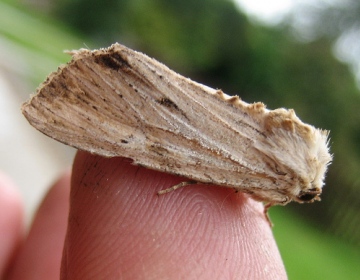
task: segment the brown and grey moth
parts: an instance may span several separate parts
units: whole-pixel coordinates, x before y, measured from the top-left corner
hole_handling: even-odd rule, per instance
[[[38,89],[36,94],[22,106],[23,114],[34,127],[43,133],[63,143],[88,152],[106,157],[114,157],[118,156],[131,158],[134,163],[145,167],[186,177],[183,183],[159,193],[163,193],[183,185],[197,182],[231,188],[251,195],[254,199],[268,203],[268,206],[279,204],[284,205],[293,200],[300,203],[320,200],[325,174],[332,157],[329,152],[328,132],[303,123],[292,110],[281,109],[271,110],[266,109],[263,103],[248,104],[236,97],[230,97],[220,90],[216,90],[195,82],[176,73],[157,61],[139,52],[134,51],[119,44],[114,44],[110,48],[90,51],[85,49],[71,52],[73,59],[50,75]]]

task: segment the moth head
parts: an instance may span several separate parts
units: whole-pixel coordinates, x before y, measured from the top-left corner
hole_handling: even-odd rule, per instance
[[[324,184],[325,176],[328,166],[332,160],[332,156],[329,151],[329,132],[324,130],[318,129],[310,125],[305,124],[298,118],[293,110],[277,109],[272,111],[268,111],[264,123],[264,127],[267,134],[266,142],[271,144],[262,146],[261,142],[256,143],[258,149],[262,151],[266,155],[273,159],[276,164],[274,170],[277,177],[291,178],[287,187],[283,194],[290,199],[300,203],[309,202],[320,200],[320,196]],[[282,204],[286,204],[288,200],[284,200]]]
[[[329,139],[328,141],[329,132],[314,127],[303,123],[296,117],[294,112],[290,110],[286,112],[279,109],[278,113],[281,117],[280,125],[272,130],[273,143],[274,151],[271,153],[276,155],[276,160],[279,164],[280,169],[275,168],[277,175],[290,176],[293,180],[287,188],[284,194],[291,200],[301,203],[307,203],[321,200],[320,197],[324,184],[326,171],[332,159],[332,155],[329,152]]]
[[[306,161],[308,169],[302,178],[304,185],[298,193],[295,200],[301,203],[305,202],[309,202],[320,201],[320,195],[322,192],[322,188],[324,184],[325,176],[328,166],[332,160],[332,156],[329,152],[328,141],[328,131],[324,131],[317,129],[312,128],[313,132],[306,146],[310,147],[308,153],[305,153],[306,157]]]

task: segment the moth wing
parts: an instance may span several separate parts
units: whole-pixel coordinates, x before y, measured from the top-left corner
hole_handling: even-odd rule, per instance
[[[232,98],[218,91],[194,82],[179,75],[155,60],[118,44],[106,49],[93,51],[83,50],[73,53],[73,60],[50,76],[38,90],[37,94],[23,106],[23,113],[32,125],[45,134],[59,141],[85,151],[108,157],[121,156],[132,158],[134,162],[153,169],[186,176],[197,181],[235,187],[252,193],[254,189],[259,193],[270,188],[283,189],[291,183],[288,179],[277,186],[277,175],[295,171],[276,163],[277,158],[265,150],[276,147],[276,140],[265,133],[269,111],[261,103],[247,104],[236,97]],[[274,125],[272,117],[268,118],[270,131]],[[280,190],[279,200],[284,200]]]
[[[229,103],[215,96],[217,91],[191,81],[177,74],[158,62],[142,54],[117,44],[108,49],[95,51],[81,50],[75,53],[72,61],[51,75],[38,90],[37,94],[28,102],[23,105],[23,113],[32,125],[45,134],[59,141],[82,150],[108,157],[117,156],[131,157],[136,163],[152,168],[183,175],[196,173],[197,167],[201,165],[201,174],[192,176],[195,180],[213,182],[215,174],[220,174],[216,180],[225,184],[228,172],[246,173],[252,166],[242,159],[236,161],[232,157],[239,135],[241,144],[238,149],[251,144],[250,140],[233,131],[229,124],[221,121],[215,114],[228,109],[222,107],[231,107]]]

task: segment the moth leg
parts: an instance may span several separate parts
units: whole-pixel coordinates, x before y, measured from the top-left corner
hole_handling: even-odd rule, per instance
[[[185,186],[194,184],[198,184],[198,182],[194,181],[184,181],[169,188],[162,190],[157,193],[158,195],[162,195],[170,192],[175,191],[175,190]]]
[[[268,223],[271,228],[273,227],[273,223],[272,223],[268,213],[268,211],[270,208],[271,207],[275,204],[272,203],[267,203],[264,207],[264,214],[266,219]]]

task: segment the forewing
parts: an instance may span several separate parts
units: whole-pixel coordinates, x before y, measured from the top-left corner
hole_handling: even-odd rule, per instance
[[[292,181],[296,172],[275,155],[284,151],[272,134],[277,125],[286,132],[292,129],[276,123],[276,109],[272,116],[262,103],[248,104],[235,97],[231,98],[218,91],[194,82],[179,75],[155,60],[118,44],[107,49],[93,51],[83,50],[73,53],[73,60],[48,78],[38,90],[37,94],[23,106],[23,113],[32,125],[45,134],[59,141],[85,151],[108,157],[121,156],[132,158],[135,163],[154,169],[181,175],[202,182],[234,187],[250,193],[256,192],[261,199],[272,194],[266,190],[272,189],[281,196],[277,200],[283,201],[282,193]],[[283,117],[290,112],[285,110],[280,112]],[[279,181],[279,175],[285,175]]]

